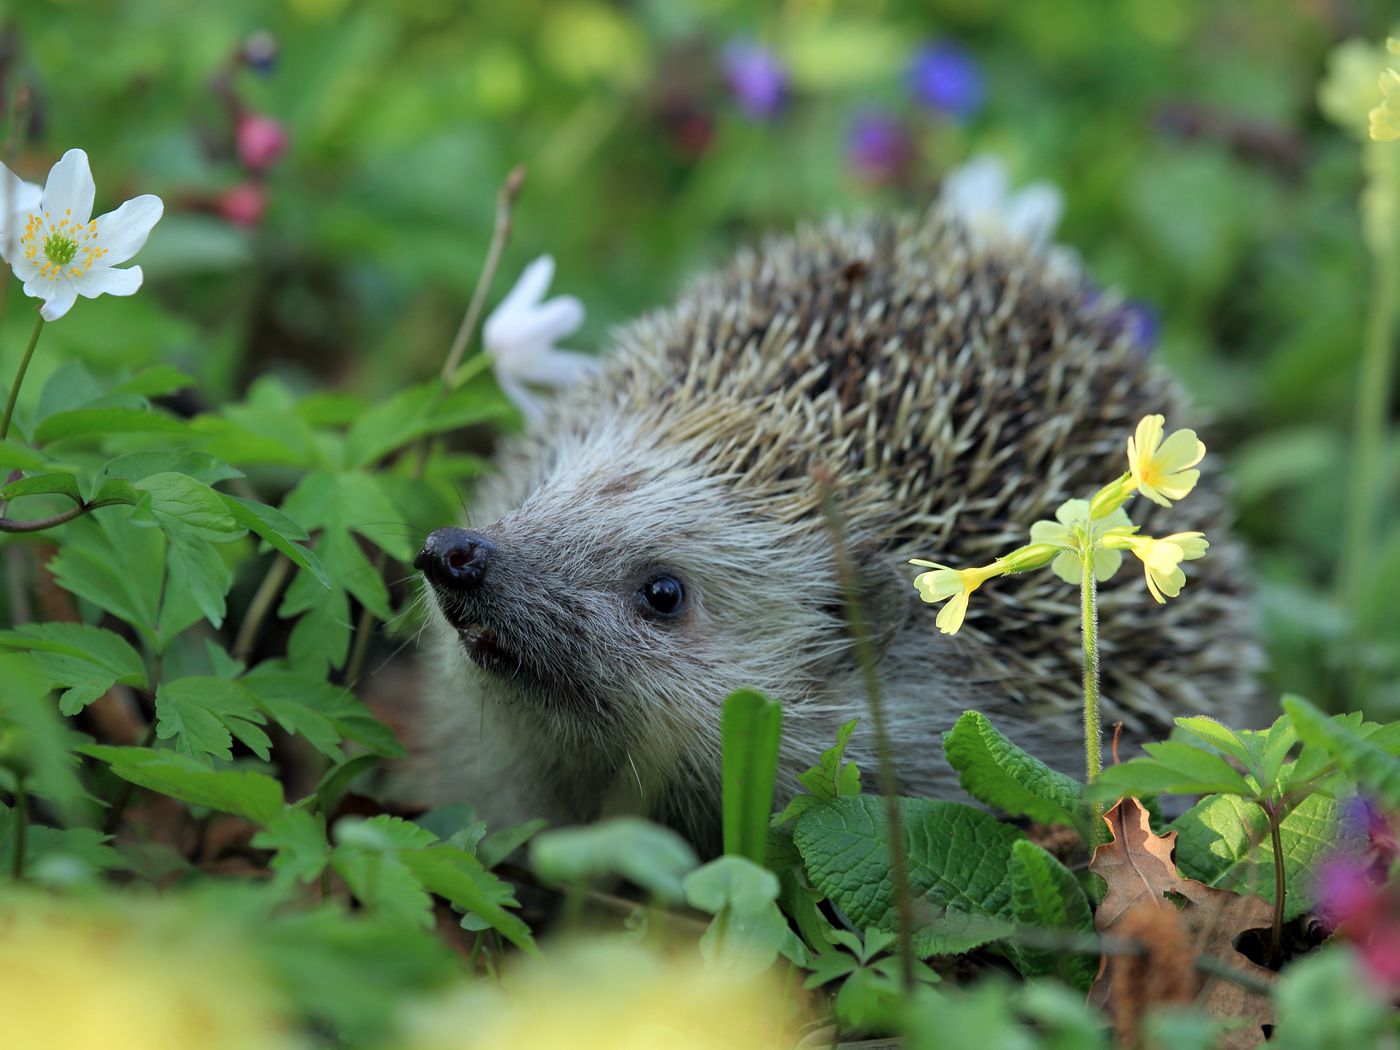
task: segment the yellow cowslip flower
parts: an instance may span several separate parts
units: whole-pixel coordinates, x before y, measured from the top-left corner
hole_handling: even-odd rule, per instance
[[[555,1050],[566,1047],[575,1050],[763,1050],[794,1045],[797,1036],[787,1029],[790,1003],[779,980],[768,974],[755,978],[724,967],[704,965],[693,945],[670,953],[615,938],[599,938],[556,946],[541,959],[520,961],[506,970],[500,983],[481,981],[465,984],[441,1001],[409,1006],[405,1018],[406,1036],[397,1044],[408,1050]]]
[[[916,576],[914,584],[924,602],[932,604],[949,599],[948,604],[938,614],[936,624],[941,632],[950,635],[955,634],[964,622],[971,593],[987,580],[1008,572],[1004,558],[988,565],[958,570],[933,562],[914,559],[910,563],[934,569]]]
[[[1372,140],[1380,142],[1392,142],[1400,139],[1400,73],[1388,68],[1380,77],[1381,102],[1369,111],[1369,135]]]
[[[1104,538],[1104,544],[1111,549],[1129,549],[1143,563],[1145,580],[1149,592],[1158,603],[1164,604],[1167,597],[1178,597],[1187,579],[1179,564],[1184,560],[1194,560],[1203,556],[1209,544],[1201,532],[1177,533],[1158,539],[1115,530]]]
[[[293,1038],[270,980],[253,965],[237,932],[200,911],[146,898],[107,902],[52,898],[38,893],[9,891],[0,905],[0,1046],[19,1048],[99,1048],[105,1050],[289,1050],[301,1044]]]
[[[1361,140],[1368,138],[1368,115],[1380,99],[1376,81],[1390,65],[1385,52],[1372,41],[1353,38],[1333,48],[1327,56],[1327,73],[1318,87],[1317,98],[1319,109],[1330,120]]]
[[[1032,524],[1029,535],[1034,543],[1054,545],[1060,552],[1053,561],[1052,571],[1065,582],[1077,585],[1081,582],[1085,539],[1094,544],[1094,578],[1101,583],[1109,579],[1120,569],[1122,558],[1121,551],[1103,548],[1099,539],[1110,530],[1134,528],[1124,509],[1120,506],[1095,521],[1091,502],[1072,498],[1064,502],[1056,511],[1056,521],[1042,520]]]
[[[1159,414],[1145,417],[1138,423],[1135,436],[1128,439],[1127,452],[1132,483],[1141,493],[1162,506],[1170,506],[1173,500],[1180,500],[1190,493],[1199,479],[1200,471],[1193,469],[1204,457],[1205,447],[1193,430],[1178,430],[1163,439],[1165,417]]]

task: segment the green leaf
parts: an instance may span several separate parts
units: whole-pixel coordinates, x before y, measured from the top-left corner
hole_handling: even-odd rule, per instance
[[[243,535],[246,529],[237,523],[225,501],[210,486],[187,475],[173,472],[162,472],[147,476],[135,483],[136,490],[149,494],[151,513],[158,524],[168,532],[184,532],[215,543],[231,541]]]
[[[523,846],[533,837],[548,826],[548,822],[540,817],[520,824],[491,831],[480,840],[475,851],[484,866],[489,869],[498,865]]]
[[[69,438],[140,432],[181,433],[186,429],[184,423],[150,409],[122,408],[91,408],[59,412],[49,416],[40,423],[33,434],[35,443],[41,445]]]
[[[372,754],[361,754],[348,759],[327,771],[311,794],[297,805],[311,807],[322,814],[332,812],[344,794],[358,777],[379,764],[380,756]]]
[[[331,850],[323,820],[304,809],[289,807],[252,837],[251,843],[255,848],[276,850],[271,865],[280,883],[310,883],[319,877],[329,861]]]
[[[1048,930],[1064,930],[1092,933],[1094,926],[1089,901],[1074,875],[1049,853],[1029,840],[1013,842],[1010,875],[1013,915],[1018,925]],[[1080,991],[1087,992],[1097,972],[1098,958],[1068,951],[1016,946],[1012,958],[1026,977],[1056,976]]]
[[[165,537],[159,531],[133,526],[126,518],[126,512],[118,510],[75,520],[65,526],[65,541],[48,565],[63,588],[138,628],[158,650],[159,624],[165,575]]]
[[[759,973],[770,967],[780,953],[802,966],[808,961],[807,952],[795,935],[776,903],[780,889],[778,876],[744,857],[732,855],[722,857],[690,872],[682,882],[688,904],[715,917],[700,943],[701,955],[709,961],[736,967],[746,973]]]
[[[1251,798],[1259,794],[1236,769],[1216,754],[1183,742],[1169,741],[1144,745],[1150,757],[1139,757],[1105,769],[1088,792],[1089,797],[1104,800],[1114,799],[1127,795],[1152,795],[1164,793],[1194,794],[1227,793]]]
[[[108,763],[116,775],[135,784],[190,804],[240,816],[262,825],[270,823],[282,813],[284,804],[281,784],[273,778],[257,772],[215,771],[192,759],[168,750],[97,745],[86,745],[80,751]]]
[[[429,410],[442,393],[441,383],[435,381],[402,390],[387,400],[379,402],[357,418],[347,432],[345,444],[345,462],[352,467],[368,466],[395,449],[402,447],[428,432],[427,423]]]
[[[260,705],[288,731],[304,735],[318,750],[338,761],[342,760],[338,745],[342,739],[354,740],[378,755],[393,758],[405,757],[406,752],[389,727],[374,718],[366,705],[347,688],[335,685],[318,676],[282,669],[276,664],[264,662],[240,680],[240,684],[250,691]]]
[[[25,876],[40,882],[49,881],[55,875],[62,884],[71,883],[76,875],[90,877],[101,872],[127,869],[129,865],[126,859],[108,844],[112,837],[91,828],[60,829],[32,823],[27,828],[25,839]],[[7,873],[12,870],[14,846],[14,812],[8,807],[0,804],[0,870]]]
[[[625,877],[665,903],[676,904],[684,901],[683,876],[698,866],[698,859],[689,844],[675,832],[637,817],[613,817],[581,827],[551,830],[539,833],[531,843],[530,856],[532,865],[542,878],[557,883],[587,883],[615,876]]]
[[[1177,717],[1174,724],[1246,765],[1251,764],[1253,757],[1239,735],[1215,719],[1205,716]]]
[[[439,839],[435,833],[412,822],[396,816],[382,814],[370,818],[346,817],[336,823],[335,836],[338,845],[374,850],[382,852],[422,848],[435,844]]]
[[[156,694],[157,737],[163,740],[174,739],[177,751],[193,758],[215,757],[230,761],[232,740],[235,736],[262,759],[269,760],[271,742],[261,727],[266,721],[253,695],[238,683],[214,677],[187,677],[160,685]]]
[[[82,499],[75,475],[70,472],[53,472],[23,478],[4,486],[0,491],[0,500],[13,500],[24,496],[43,495],[62,495],[76,504],[82,504]]]
[[[77,744],[82,739],[57,712],[51,700],[48,679],[30,655],[13,653],[0,657],[0,790],[13,792],[16,774],[23,775],[28,793],[52,802],[67,823],[89,824],[94,818],[93,806],[78,774]]]
[[[244,476],[241,471],[206,453],[186,448],[170,448],[138,451],[118,456],[109,461],[99,472],[94,481],[95,486],[108,479],[121,479],[137,482],[156,474],[169,473],[187,475],[204,484],[211,485],[220,481]]]
[[[860,773],[855,761],[844,761],[845,751],[860,719],[852,719],[843,725],[839,731],[836,744],[822,753],[817,765],[798,775],[797,779],[810,795],[820,800],[828,800],[840,797],[853,797],[860,794]]]
[[[324,587],[330,587],[330,579],[315,554],[298,542],[308,538],[305,530],[288,516],[265,504],[220,493],[221,498],[237,524],[259,536],[272,547],[289,558],[294,564],[310,573],[314,579]]]
[[[331,854],[331,866],[344,881],[359,902],[371,911],[394,923],[430,929],[432,924],[432,900],[419,878],[403,862],[396,851],[379,851],[355,845],[337,844]]]
[[[1170,825],[1178,832],[1175,860],[1182,873],[1205,884],[1242,893],[1256,893],[1272,904],[1275,899],[1274,853],[1266,815],[1258,805],[1233,795],[1214,795],[1203,799]],[[1342,820],[1342,804],[1317,794],[1305,798],[1280,824],[1286,884],[1285,919],[1290,919],[1311,909],[1313,902],[1310,876],[1322,858],[1332,853],[1354,851],[1363,847],[1358,837],[1348,840]]]
[[[447,845],[401,851],[399,858],[412,873],[418,877],[427,888],[461,909],[484,920],[514,944],[530,955],[538,955],[528,926],[518,917],[505,909],[519,907],[510,886],[487,871],[477,857]]]
[[[177,392],[197,385],[193,378],[168,365],[157,365],[144,369],[112,388],[111,394],[131,394],[147,397],[158,396]]]
[[[0,632],[0,647],[29,650],[35,665],[48,679],[50,685],[67,689],[60,701],[60,711],[66,715],[73,716],[117,683],[142,688],[146,687],[146,674],[140,655],[124,639],[112,632],[93,626],[71,623],[50,622],[24,625],[13,631]]]
[[[1013,843],[1024,835],[984,811],[952,802],[900,799],[912,892],[928,906],[943,912],[944,921],[920,930],[915,940],[922,955],[965,951],[1003,936],[1012,911],[1007,875]],[[793,836],[813,884],[835,903],[854,926],[892,931],[897,928],[897,910],[893,894],[888,831],[883,798],[862,796],[820,803],[799,816]]]
[[[950,764],[959,771],[961,786],[976,799],[1014,816],[1023,816],[1044,824],[1059,824],[1074,827],[1087,839],[1089,832],[1082,805],[1083,785],[1049,767],[1012,743],[979,712],[968,711],[961,716],[953,728],[944,735],[944,747]]]
[[[1334,756],[1342,770],[1354,778],[1388,808],[1400,807],[1400,758],[1365,738],[1366,734],[1361,733],[1335,718],[1329,718],[1315,706],[1300,697],[1285,696],[1282,703],[1300,737],[1308,744],[1320,747]]]
[[[40,471],[48,464],[48,457],[42,453],[27,446],[13,438],[0,438],[0,468],[5,470]]]
[[[722,718],[723,752],[723,841],[726,854],[745,857],[762,867],[770,817],[772,813],[782,716],[781,705],[752,690],[738,690],[725,700]]]

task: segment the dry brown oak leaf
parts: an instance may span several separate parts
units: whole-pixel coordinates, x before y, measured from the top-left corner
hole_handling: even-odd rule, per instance
[[[1102,936],[1123,936],[1141,925],[1124,919],[1137,909],[1148,907],[1171,909],[1179,918],[1196,957],[1210,956],[1232,973],[1265,985],[1275,980],[1275,972],[1258,965],[1236,950],[1233,943],[1246,931],[1272,927],[1272,907],[1260,897],[1240,895],[1179,877],[1173,860],[1176,832],[1158,836],[1151,830],[1146,809],[1131,796],[1114,805],[1104,816],[1114,840],[1096,848],[1089,869],[1103,878],[1108,890],[1095,914],[1095,927]],[[1270,998],[1224,978],[1196,971],[1192,976],[1195,1004],[1210,1016],[1238,1022],[1219,1043],[1220,1050],[1244,1050],[1258,1046],[1265,1038],[1264,1026],[1274,1023]],[[1121,1037],[1136,1032],[1137,1022],[1154,1005],[1164,1005],[1150,980],[1141,979],[1144,967],[1127,965],[1128,956],[1105,954],[1089,998],[1112,1018]]]

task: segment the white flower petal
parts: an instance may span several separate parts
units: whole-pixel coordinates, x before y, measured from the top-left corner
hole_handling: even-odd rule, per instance
[[[108,252],[101,260],[104,266],[113,266],[128,260],[143,247],[152,229],[163,215],[163,201],[155,195],[146,194],[127,201],[114,211],[96,219],[96,243]]]
[[[539,423],[544,417],[545,413],[542,401],[522,384],[518,382],[508,374],[498,371],[497,380],[502,390],[520,410],[528,425],[532,426]]]
[[[143,278],[143,272],[140,266],[117,269],[101,265],[69,280],[78,293],[88,298],[95,298],[103,294],[118,296],[128,296],[133,294],[140,288]]]
[[[76,225],[83,225],[90,221],[95,193],[95,186],[86,152],[80,149],[70,149],[51,169],[44,189],[42,208],[55,224],[66,218]]]
[[[40,312],[45,321],[56,321],[65,315],[76,301],[77,293],[70,282],[65,279],[42,278],[35,276],[26,281],[24,285],[24,293],[32,298],[42,299],[45,303]]]
[[[552,256],[546,255],[538,258],[527,266],[514,286],[487,319],[485,328],[488,332],[493,321],[505,322],[522,313],[527,313],[541,301],[547,292],[555,272],[555,265]]]
[[[524,353],[524,348],[548,347],[558,340],[574,333],[582,323],[584,316],[582,304],[573,296],[560,296],[513,317],[503,332],[500,325],[495,332],[487,331],[484,340],[488,351],[499,356],[511,356]]]
[[[1003,211],[1003,219],[1006,232],[1013,237],[1034,245],[1041,246],[1047,243],[1053,235],[1063,211],[1063,199],[1058,189],[1046,182],[1038,182],[1026,187],[1009,198]]]
[[[601,363],[596,357],[578,352],[550,348],[521,358],[519,362],[512,361],[508,370],[512,378],[521,381],[555,387],[568,386],[597,374],[601,369]]]
[[[984,155],[975,158],[956,168],[946,176],[940,192],[940,200],[949,211],[969,224],[975,224],[980,216],[1001,209],[1010,181],[1004,166],[995,157]]]
[[[23,181],[4,165],[0,163],[0,257],[8,260],[11,243],[17,245],[29,214],[38,210],[42,200],[43,190],[41,186]]]
[[[39,272],[42,263],[39,257],[31,259],[22,251],[17,251],[11,264],[14,274],[23,282],[27,282]]]

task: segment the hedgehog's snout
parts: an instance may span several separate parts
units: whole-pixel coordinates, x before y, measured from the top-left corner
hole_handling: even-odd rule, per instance
[[[423,572],[434,586],[460,592],[474,592],[481,587],[497,554],[496,544],[483,534],[475,531],[454,527],[444,527],[436,530],[429,535],[413,563],[415,568]]]

